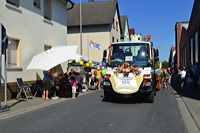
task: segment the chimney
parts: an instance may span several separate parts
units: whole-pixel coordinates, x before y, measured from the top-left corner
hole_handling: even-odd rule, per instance
[[[94,2],[94,0],[88,0],[88,2]]]
[[[134,35],[135,33],[134,29],[129,29],[129,31],[130,35]]]

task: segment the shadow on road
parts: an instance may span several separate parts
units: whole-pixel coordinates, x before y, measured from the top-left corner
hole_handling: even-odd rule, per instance
[[[139,97],[135,98],[122,98],[122,97],[115,99],[117,98],[107,99],[103,96],[101,96],[102,98],[102,102],[109,102],[117,104],[138,104],[149,103],[147,99],[143,98],[137,98]]]
[[[188,88],[184,87],[182,88],[179,82],[175,80],[172,82],[172,87],[176,92],[175,96],[176,95],[178,95],[193,99],[198,100],[200,100],[200,88]]]

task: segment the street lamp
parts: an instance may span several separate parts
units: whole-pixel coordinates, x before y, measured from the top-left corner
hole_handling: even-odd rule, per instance
[[[83,57],[82,48],[82,3],[81,5],[82,1],[83,0],[80,0],[80,53]]]

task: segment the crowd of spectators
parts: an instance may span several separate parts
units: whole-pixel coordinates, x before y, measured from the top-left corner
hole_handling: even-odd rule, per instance
[[[200,89],[200,64],[198,63],[193,64],[195,65],[184,67],[174,67],[166,69],[162,69],[163,77],[163,82],[160,83],[163,84],[162,88],[167,88],[172,86],[180,89],[180,92],[184,90],[196,89]]]
[[[61,97],[71,97],[74,99],[76,99],[79,93],[90,91],[89,88],[94,88],[92,89],[100,90],[101,88],[101,82],[103,78],[102,73],[102,72],[106,73],[105,72],[101,70],[104,70],[101,65],[95,69],[87,71],[83,72],[85,73],[78,72],[72,69],[71,68],[70,72],[63,73],[59,72],[52,73],[52,70],[47,71],[43,71],[44,78],[43,81],[44,86],[43,93],[43,98],[46,99],[52,98],[53,99],[57,99]]]

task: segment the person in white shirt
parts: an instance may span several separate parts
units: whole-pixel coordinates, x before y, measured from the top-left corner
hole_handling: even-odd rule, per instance
[[[184,79],[186,75],[186,71],[184,66],[181,70],[181,79]]]
[[[181,70],[180,74],[181,76],[181,88],[183,88],[184,83],[186,75],[186,71],[184,66]]]

